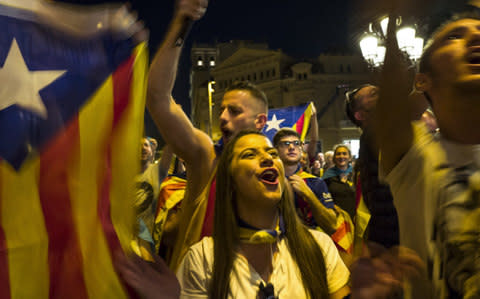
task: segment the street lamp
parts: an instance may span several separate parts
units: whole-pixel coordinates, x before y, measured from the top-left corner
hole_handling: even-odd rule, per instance
[[[372,67],[378,67],[382,65],[385,57],[386,48],[385,47],[386,32],[389,19],[390,18],[386,17],[379,22],[375,23],[370,23],[368,32],[363,37],[360,41],[360,46],[363,57]],[[424,39],[416,36],[416,31],[414,26],[403,26],[396,32],[399,48],[408,55],[409,59],[415,63],[420,57],[422,55]],[[396,21],[398,27],[402,22],[401,16]]]
[[[213,137],[212,122],[212,95],[215,90],[214,90],[213,86],[215,83],[215,81],[209,81],[208,84],[208,90],[207,88],[208,94],[208,98],[209,104],[208,102],[209,110],[209,129],[210,137]]]

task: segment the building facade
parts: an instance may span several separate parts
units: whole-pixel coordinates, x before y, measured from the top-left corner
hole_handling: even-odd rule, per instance
[[[370,75],[368,68],[361,55],[347,55],[323,54],[314,59],[300,61],[288,56],[280,50],[270,50],[266,44],[249,43],[244,40],[214,45],[197,45],[192,48],[191,94],[193,101],[192,117],[195,126],[211,134],[213,140],[218,140],[220,135],[218,119],[220,103],[225,89],[235,81],[242,80],[248,80],[260,87],[266,94],[269,100],[269,108],[277,108],[302,104],[313,100],[316,107],[319,126],[319,139],[322,151],[330,150],[336,143],[350,143],[355,153],[356,143],[361,133],[346,117],[344,109],[344,93],[349,89],[369,81]],[[208,82],[215,81],[213,93],[208,91]],[[209,94],[212,102],[211,110],[209,108]],[[210,124],[210,112],[212,116],[212,124]]]

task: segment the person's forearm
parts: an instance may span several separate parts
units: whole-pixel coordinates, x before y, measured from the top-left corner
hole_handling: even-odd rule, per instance
[[[303,196],[310,206],[313,216],[319,227],[328,234],[332,234],[336,229],[336,215],[335,211],[324,206],[312,191]]]
[[[147,104],[150,109],[163,104],[168,105],[170,99],[176,76],[180,54],[183,47],[174,45],[176,40],[181,31],[184,18],[178,15],[174,17],[165,38],[155,56],[151,64],[149,73],[148,84]]]

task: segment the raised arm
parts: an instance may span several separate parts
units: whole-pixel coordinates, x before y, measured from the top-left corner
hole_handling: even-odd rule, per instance
[[[381,152],[381,166],[385,174],[388,174],[401,159],[411,146],[413,141],[413,130],[410,122],[412,109],[409,104],[408,98],[411,88],[408,71],[404,56],[399,50],[395,32],[396,30],[396,21],[397,16],[394,14],[389,17],[387,44],[387,50],[381,78],[379,98],[376,108],[375,123],[378,144]]]
[[[164,40],[156,54],[151,64],[148,81],[147,100],[147,106],[153,119],[166,142],[171,145],[174,152],[180,157],[185,160],[186,164],[192,167],[201,166],[197,164],[199,160],[206,160],[211,161],[214,156],[210,138],[203,132],[193,127],[192,123],[182,109],[174,101],[171,94],[174,85],[182,46],[176,46],[175,43],[182,30],[183,24],[188,20],[194,21],[200,19],[206,11],[208,0],[179,0],[175,13]]]

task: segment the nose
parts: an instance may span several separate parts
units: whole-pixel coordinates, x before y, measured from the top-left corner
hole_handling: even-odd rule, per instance
[[[228,110],[229,109],[224,109],[221,111],[220,118],[219,118],[221,123],[226,123],[228,120],[228,115],[229,117]]]
[[[273,166],[273,159],[271,155],[267,152],[266,152],[262,155],[260,165],[262,167],[269,167]]]
[[[470,30],[469,29],[468,42],[468,46],[479,46],[480,44],[480,27],[478,26],[472,26]]]

